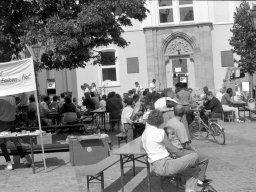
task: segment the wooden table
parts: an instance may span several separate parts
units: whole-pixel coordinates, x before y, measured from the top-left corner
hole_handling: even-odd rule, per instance
[[[98,115],[99,119],[101,119],[101,124],[102,124],[105,131],[106,126],[106,121],[105,123],[106,119],[106,114],[107,112],[105,108],[104,109],[100,108],[92,111],[89,112],[92,114],[96,114],[96,116],[93,115],[94,120],[97,121],[96,119]]]
[[[141,137],[139,137],[134,140],[121,147],[113,152],[113,154],[118,155],[120,155],[120,160],[121,178],[122,192],[124,192],[124,178],[123,180],[124,172],[124,164],[128,163],[129,162],[133,162],[133,174],[135,177],[135,161],[145,164],[146,164],[147,168],[147,176],[148,192],[152,191],[151,190],[150,183],[150,165],[148,162],[147,158],[147,154],[145,150],[143,149],[141,141]],[[140,159],[142,157],[146,157],[146,160],[144,161]]]
[[[53,120],[53,122],[54,120],[53,125],[54,123],[55,122],[57,125],[61,123],[61,116],[59,112],[55,111],[49,111],[47,114],[47,116],[48,118]]]
[[[244,111],[244,122],[245,120],[245,111],[249,109],[246,109],[246,107],[247,103],[243,101],[231,101],[233,105],[233,106],[238,108],[238,112],[239,116],[240,116],[239,112],[242,111]],[[240,108],[241,107],[244,109],[240,110]]]
[[[37,138],[35,137],[39,136],[39,133],[27,133],[23,134],[19,133],[11,133],[9,134],[0,134],[0,139],[12,139],[25,138],[29,138],[30,142],[30,146],[31,156],[32,163],[31,165],[33,172],[34,175],[35,173],[34,158],[34,154],[33,149],[34,151],[33,142],[33,138]]]
[[[249,115],[250,121],[252,118],[252,113],[256,113],[256,108],[252,109],[251,109],[247,106],[243,107],[245,108],[245,110],[249,111]],[[245,111],[244,112],[245,114]]]

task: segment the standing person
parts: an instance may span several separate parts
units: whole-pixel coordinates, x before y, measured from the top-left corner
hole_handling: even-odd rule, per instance
[[[155,82],[156,84],[156,79],[153,79],[149,86],[149,89],[151,93],[155,91],[156,91],[156,86]]]
[[[168,121],[166,125],[167,129],[166,128],[167,133],[171,133],[168,131],[174,131],[171,129],[174,129],[175,134],[177,137],[179,142],[175,139],[173,144],[178,148],[179,148],[183,155],[186,155],[190,153],[194,153],[195,151],[191,148],[190,143],[190,141],[188,137],[188,134],[183,123],[182,124],[181,120],[185,112],[185,108],[183,105],[179,104],[177,104],[174,108],[174,117]],[[206,182],[206,177],[205,175],[209,160],[208,159],[206,156],[200,153],[196,152],[198,155],[198,164],[200,169],[199,174],[198,180],[198,184],[201,185],[204,183],[202,182]],[[176,137],[172,137],[171,135],[171,139]],[[176,143],[177,145],[174,144]]]
[[[0,100],[0,132],[7,131],[15,131],[15,121],[16,105],[15,98],[12,96],[7,96],[5,97],[1,97]],[[12,170],[13,168],[9,154],[7,150],[6,143],[6,139],[0,139],[0,147],[3,155],[5,159],[7,164],[6,166],[6,170]],[[20,143],[17,139],[9,139],[13,142],[17,149],[18,153],[21,158],[22,163],[27,166],[30,166],[30,164],[25,157],[22,147]]]
[[[97,87],[95,83],[93,81],[91,85],[91,90],[90,91],[94,93],[96,96],[98,94],[97,89]]]
[[[177,93],[177,98],[178,98],[180,103],[184,106],[185,106],[186,110],[187,110],[189,105],[191,101],[191,93],[188,91],[186,89],[182,83],[177,83],[176,86],[179,87],[179,91]]]
[[[37,109],[34,95],[30,95],[29,98],[28,113],[29,127],[35,126],[36,124],[37,118],[36,120],[37,114]]]
[[[189,112],[190,106],[190,102],[192,101],[190,96],[190,92],[187,91],[182,83],[178,83],[177,82],[176,87],[178,90],[177,94],[176,92],[177,97],[182,105],[184,106],[185,110],[184,115],[183,113],[182,121],[185,126],[185,128],[188,134],[188,138],[190,139],[191,138],[188,126],[190,122],[188,122],[188,120],[190,121],[194,118],[192,118],[190,113]]]
[[[137,82],[135,82],[135,92],[136,94],[140,94],[143,90],[143,87]]]
[[[238,120],[240,119],[239,118],[238,108],[231,106],[233,105],[231,101],[231,98],[233,93],[232,88],[228,88],[226,92],[222,97],[221,102],[223,109],[223,111],[232,111],[236,114],[235,115],[236,120],[235,121],[239,123],[243,121]]]
[[[65,98],[64,100],[65,97],[65,94],[63,93],[62,94],[61,92],[60,97],[59,107],[60,109],[65,102]]]
[[[126,101],[126,105],[127,103],[126,107],[122,110],[121,118],[121,122],[122,126],[121,129],[122,129],[121,131],[126,134],[127,138],[127,142],[131,141],[132,139],[133,141],[133,127],[132,125],[133,121],[131,119],[133,112],[132,103],[133,105],[133,100],[131,98],[127,98]]]
[[[139,117],[143,115],[142,104],[140,100],[140,96],[137,94],[136,93],[133,97],[133,101],[134,107],[132,117],[133,121],[134,120]]]
[[[108,94],[108,98],[106,104],[106,108],[109,113],[109,117],[110,129],[112,131],[114,131],[115,124],[120,124],[121,116],[121,111],[123,107],[122,102],[122,101],[120,98],[116,98],[116,94],[115,92],[111,92]]]
[[[253,93],[253,98],[256,99],[256,86],[254,86]]]
[[[186,192],[194,192],[197,184],[198,170],[197,164],[198,160],[198,155],[195,153],[193,153],[183,156],[179,149],[172,145],[165,133],[164,129],[158,127],[163,123],[163,117],[161,111],[157,110],[151,111],[147,120],[147,124],[145,129],[142,135],[142,145],[146,152],[148,156],[148,160],[154,172],[159,175],[163,176],[167,176],[174,175],[178,173],[185,176],[186,180]],[[178,158],[174,159],[171,155],[174,153]]]

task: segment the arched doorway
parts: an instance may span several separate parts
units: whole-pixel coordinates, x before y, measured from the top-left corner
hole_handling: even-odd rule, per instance
[[[175,36],[177,37],[171,39],[167,45],[165,50],[164,52],[165,64],[166,86],[167,87],[174,87],[176,83],[181,82],[182,84],[183,82],[186,87],[190,87],[194,88],[195,86],[195,75],[194,62],[192,58],[191,60],[191,56],[193,53],[193,49],[189,42],[186,39],[179,36]]]

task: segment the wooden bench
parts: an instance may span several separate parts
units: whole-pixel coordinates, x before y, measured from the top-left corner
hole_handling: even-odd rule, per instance
[[[104,190],[104,174],[103,172],[112,166],[116,163],[120,161],[119,156],[113,155],[112,155],[101,161],[95,164],[91,165],[83,166],[80,171],[82,171],[82,173],[80,173],[80,175],[85,176],[87,176],[87,191],[89,192],[90,190],[89,185],[91,181],[97,180],[101,182],[101,192],[105,191]]]
[[[69,144],[44,144],[44,152],[47,153],[64,152],[68,152],[69,150]],[[42,150],[41,145],[35,145],[33,148],[33,152],[34,154],[38,154],[42,153]],[[14,147],[10,147],[12,148],[8,148],[9,155],[18,155],[17,149]],[[30,146],[22,146],[25,155],[26,154],[31,154],[31,151]],[[3,155],[0,149],[0,156],[4,156]]]
[[[125,142],[127,143],[127,137],[125,133],[122,132],[116,135],[116,136],[118,139],[118,146],[120,149],[120,143],[124,141]]]
[[[229,122],[232,120],[234,120],[234,111],[223,111],[222,116],[223,122],[225,119],[225,117],[227,117]]]

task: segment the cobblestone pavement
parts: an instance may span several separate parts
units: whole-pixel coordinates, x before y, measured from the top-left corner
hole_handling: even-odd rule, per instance
[[[207,140],[199,141],[194,141],[193,145],[199,150],[210,157],[210,161],[207,173],[207,177],[213,180],[212,185],[218,192],[256,192],[256,167],[255,163],[256,155],[256,123],[247,122],[238,124],[234,123],[227,123],[223,124],[226,134],[226,145],[222,146]],[[69,153],[55,153],[51,154],[46,154],[47,160],[47,171],[45,172],[41,163],[42,155],[36,155],[36,174],[32,174],[31,168],[23,168],[19,167],[12,171],[5,171],[3,166],[4,162],[3,157],[0,158],[0,192],[60,192],[86,192],[86,178],[79,175],[78,172],[79,166],[72,167],[69,162]],[[142,192],[147,191],[146,172],[145,166],[141,164],[137,164],[135,178],[132,175],[131,165],[127,164],[125,168],[126,175],[125,178],[125,191]],[[121,187],[120,182],[120,167],[118,163],[112,167],[105,171],[105,192],[115,192],[120,191]],[[152,192],[159,192],[159,178],[152,173],[151,182]],[[90,185],[91,192],[100,192],[100,186],[97,182]],[[169,191],[175,192],[175,186],[169,183],[165,185],[165,191]],[[118,147],[115,144],[114,148]]]

